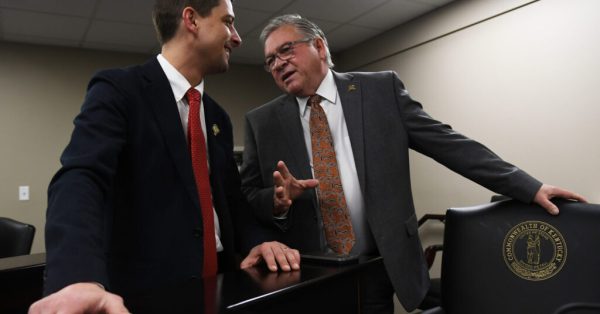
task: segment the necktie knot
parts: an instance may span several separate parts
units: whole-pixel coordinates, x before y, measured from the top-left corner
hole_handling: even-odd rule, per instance
[[[320,106],[320,103],[322,98],[320,95],[316,94],[311,96],[310,96],[308,101],[308,105],[312,107]]]
[[[193,88],[188,89],[187,93],[186,91],[186,96],[189,104],[191,105],[193,102],[197,103],[201,102],[200,101],[201,96],[199,91],[192,87]]]

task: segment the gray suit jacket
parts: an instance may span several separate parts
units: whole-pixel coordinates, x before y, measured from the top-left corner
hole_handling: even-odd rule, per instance
[[[360,185],[364,198],[367,218],[377,246],[398,297],[406,309],[411,310],[419,305],[429,286],[428,271],[423,257],[411,191],[409,167],[409,148],[429,156],[454,171],[496,192],[529,203],[542,184],[518,168],[502,160],[485,146],[454,131],[450,126],[435,120],[425,113],[419,103],[411,99],[397,75],[390,71],[373,73],[334,73],[346,121]],[[283,160],[294,176],[300,179],[311,178],[310,160],[304,142],[298,106],[294,96],[284,95],[246,114],[246,132],[242,187],[252,206],[255,214],[262,222],[278,232],[279,240],[302,251],[320,249],[321,233],[314,190],[307,191],[292,204],[286,224],[276,224],[271,213],[273,206],[273,185],[272,174],[278,160]]]

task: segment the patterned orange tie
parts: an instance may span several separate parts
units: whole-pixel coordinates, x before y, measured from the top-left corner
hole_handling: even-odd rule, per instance
[[[204,256],[203,277],[216,275],[217,271],[217,263],[216,244],[213,209],[211,194],[207,157],[206,143],[200,122],[200,101],[201,97],[200,92],[191,87],[186,94],[189,106],[188,125],[188,138],[191,155],[193,170],[202,213],[204,246]]]
[[[315,178],[319,180],[318,194],[326,237],[329,246],[334,252],[342,254],[348,254],[351,250],[355,243],[355,237],[341,182],[333,141],[326,116],[320,104],[321,96],[317,95],[313,95],[309,99],[308,103],[311,107],[310,120],[310,127],[314,173]]]

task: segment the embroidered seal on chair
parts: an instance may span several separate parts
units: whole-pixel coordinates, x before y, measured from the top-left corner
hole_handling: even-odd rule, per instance
[[[507,233],[503,242],[503,255],[505,263],[514,274],[523,279],[533,281],[539,281],[548,279],[560,272],[566,261],[567,257],[567,246],[564,238],[558,229],[545,222],[539,221],[526,221],[516,225]]]

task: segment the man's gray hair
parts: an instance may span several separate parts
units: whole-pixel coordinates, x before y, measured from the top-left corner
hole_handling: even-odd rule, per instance
[[[323,32],[318,25],[307,19],[302,17],[298,14],[288,14],[273,18],[260,34],[260,40],[263,46],[271,33],[283,26],[290,25],[294,27],[307,38],[315,39],[316,37],[323,39],[325,46],[327,64],[331,69],[334,65],[332,62],[327,40]]]

